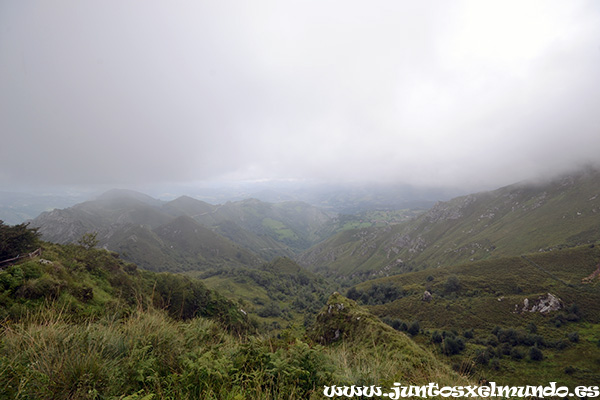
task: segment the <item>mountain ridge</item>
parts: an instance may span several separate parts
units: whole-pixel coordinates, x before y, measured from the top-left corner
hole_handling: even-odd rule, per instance
[[[340,233],[314,246],[296,258],[301,264],[336,275],[387,275],[419,269],[505,256],[512,256],[534,251],[541,251],[558,246],[570,246],[593,242],[600,239],[600,172],[588,169],[575,174],[570,174],[542,183],[521,182],[491,191],[472,194],[437,203],[434,207],[412,220],[395,226],[358,229]]]
[[[291,257],[321,239],[323,225],[330,221],[330,216],[307,204],[298,202],[273,204],[254,199],[217,205],[212,205],[188,196],[181,196],[169,202],[164,202],[135,191],[117,189],[109,191],[95,199],[78,204],[69,208],[42,213],[30,223],[38,228],[43,239],[59,243],[76,243],[84,234],[95,232],[100,246],[122,253],[124,257],[147,269],[177,271],[226,265],[240,265],[255,266],[276,257]],[[174,232],[185,232],[185,236]]]

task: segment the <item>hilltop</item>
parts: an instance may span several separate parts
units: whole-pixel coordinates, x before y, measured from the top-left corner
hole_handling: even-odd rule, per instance
[[[199,270],[217,266],[255,266],[279,256],[290,257],[328,236],[327,226],[331,216],[313,207],[299,202],[272,204],[252,199],[216,206],[185,196],[180,197],[170,202],[164,202],[138,192],[126,190],[112,190],[93,200],[81,203],[69,208],[44,212],[30,222],[32,226],[38,227],[43,239],[58,243],[75,243],[85,234],[95,232],[100,246],[119,253],[126,259],[135,262],[145,269],[174,271]]]

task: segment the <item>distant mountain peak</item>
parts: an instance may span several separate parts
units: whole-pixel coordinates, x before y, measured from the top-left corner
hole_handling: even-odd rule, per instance
[[[163,207],[164,210],[173,215],[186,215],[192,217],[202,214],[212,212],[215,208],[215,206],[205,202],[186,195],[184,195],[164,204]]]
[[[150,196],[140,192],[134,190],[126,189],[114,188],[98,196],[96,200],[103,201],[108,201],[120,199],[134,199],[145,203],[149,205],[156,206],[160,206],[163,202]]]

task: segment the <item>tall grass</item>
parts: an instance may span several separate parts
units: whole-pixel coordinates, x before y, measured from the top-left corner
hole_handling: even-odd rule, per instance
[[[432,381],[447,384],[460,384],[463,380],[440,363],[432,364],[429,355],[385,340],[362,346],[352,343],[325,347],[313,345],[296,338],[279,339],[251,336],[242,337],[229,333],[214,321],[198,318],[187,321],[175,321],[162,311],[140,309],[126,318],[108,318],[73,322],[60,313],[48,308],[31,314],[17,322],[3,322],[0,334],[0,399],[103,399],[118,400],[199,399],[255,399],[264,400],[287,399],[322,399],[324,385],[390,385],[395,381],[406,383]]]
[[[333,364],[320,351],[300,341],[290,342],[275,342],[262,338],[243,338],[232,336],[216,323],[206,319],[198,318],[185,322],[172,320],[163,312],[152,310],[140,311],[125,319],[108,318],[92,321],[73,323],[48,308],[14,323],[2,323],[0,353],[0,399],[141,399],[151,395],[153,399],[289,399],[306,399],[321,393],[323,385],[331,383]]]

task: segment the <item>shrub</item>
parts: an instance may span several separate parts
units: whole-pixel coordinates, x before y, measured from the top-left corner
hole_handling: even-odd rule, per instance
[[[562,325],[562,321],[558,318],[554,320],[554,325],[556,328],[560,328]]]
[[[281,309],[277,303],[271,302],[259,310],[257,313],[259,316],[264,318],[269,317],[277,317],[281,316],[282,312]]]
[[[449,277],[448,278],[444,285],[444,291],[447,293],[451,293],[460,290],[461,286],[460,280],[459,280],[457,276],[453,275]]]
[[[559,350],[562,350],[568,347],[569,345],[567,341],[563,340],[557,340],[557,341],[553,343],[553,347]]]
[[[405,292],[402,287],[397,286],[391,283],[373,284],[369,289],[362,292],[355,291],[351,291],[352,287],[347,293],[351,299],[359,299],[364,304],[373,305],[389,303],[403,296]]]
[[[459,354],[465,347],[464,340],[450,336],[446,336],[443,341],[441,345],[441,349],[444,354],[449,355]]]
[[[511,345],[515,345],[521,343],[523,339],[522,338],[516,330],[512,328],[508,328],[510,329],[501,329],[497,331],[497,335],[498,339],[501,343],[510,343]]]
[[[515,360],[519,360],[523,358],[524,356],[521,350],[515,347],[511,350],[510,354],[511,358],[512,358]]]
[[[490,362],[490,367],[496,371],[500,369],[500,360],[497,358],[493,358]]]
[[[51,300],[57,299],[62,288],[62,284],[54,278],[48,275],[44,275],[37,279],[27,281],[18,291],[18,295],[28,299],[32,299],[45,298]]]
[[[489,336],[486,343],[488,345],[496,347],[498,345],[498,341],[496,337],[494,336]]]
[[[97,232],[89,232],[91,233],[86,233],[78,240],[77,244],[88,250],[93,248],[97,246],[99,242],[97,238]]]
[[[512,350],[512,346],[508,343],[503,343],[499,350],[501,354],[504,355],[510,355]]]
[[[431,339],[432,343],[441,343],[443,340],[443,336],[438,331],[434,331],[432,334]]]
[[[575,343],[579,342],[579,335],[577,331],[573,331],[575,332],[570,332],[567,336],[568,338],[571,342]]]
[[[408,328],[407,332],[412,336],[418,335],[420,331],[420,325],[418,321],[413,321],[408,327]]]
[[[484,349],[482,350],[478,350],[475,355],[474,362],[477,364],[483,365],[487,365],[489,363],[490,359],[490,355],[487,350],[488,349]]]
[[[569,375],[573,374],[576,370],[575,368],[571,366],[567,366],[566,368],[565,366],[564,373]]]
[[[406,332],[408,329],[408,325],[403,321],[397,318],[394,319],[390,318],[385,318],[384,317],[383,322],[395,329],[395,330],[400,331]]]
[[[536,346],[534,346],[530,348],[529,355],[530,359],[534,361],[539,361],[543,360],[544,357],[542,351]]]
[[[515,294],[519,294],[523,292],[523,289],[518,284],[514,286],[513,290]]]

